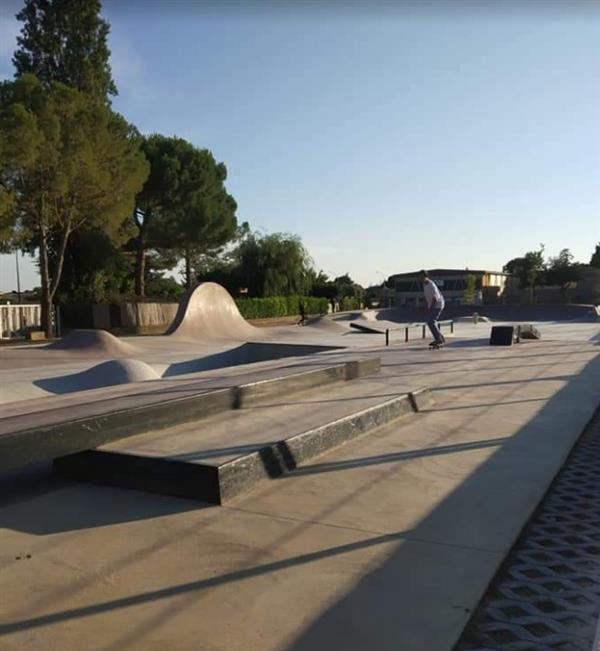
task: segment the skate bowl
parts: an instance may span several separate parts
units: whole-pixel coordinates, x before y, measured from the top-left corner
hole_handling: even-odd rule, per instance
[[[347,334],[348,328],[341,324],[326,316],[322,316],[309,320],[305,327],[312,329],[310,330],[320,331],[327,333]]]
[[[593,305],[547,305],[447,305],[443,312],[442,319],[457,319],[461,317],[471,317],[476,313],[495,322],[588,322],[595,321],[598,317]],[[420,322],[424,320],[424,308],[406,307],[385,308],[366,312],[361,317],[361,313],[354,312],[338,316],[336,320],[344,321],[363,320],[385,321],[399,323],[409,323]]]
[[[62,376],[40,379],[33,382],[35,386],[49,393],[56,394],[62,394],[124,384],[160,379],[160,375],[148,364],[140,360],[134,359],[116,359],[104,362],[81,372]]]
[[[164,373],[162,377],[171,377],[191,373],[195,373],[214,369],[282,359],[300,357],[335,350],[343,350],[344,347],[321,345],[283,344],[276,343],[248,342],[229,350],[195,359],[170,364]]]
[[[121,340],[107,331],[102,330],[84,329],[77,329],[72,331],[61,340],[45,347],[46,350],[57,350],[88,353],[95,353],[107,355],[114,357],[130,357],[136,353],[136,347],[128,343]]]
[[[217,283],[207,282],[194,287],[181,301],[175,318],[165,335],[177,338],[198,341],[216,341],[229,340],[244,341],[264,338],[264,329],[257,328],[248,323],[241,315],[235,302],[227,290]]]

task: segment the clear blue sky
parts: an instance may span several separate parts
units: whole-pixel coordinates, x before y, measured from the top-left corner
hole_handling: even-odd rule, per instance
[[[238,218],[265,232],[284,231],[300,235],[319,268],[332,275],[348,272],[363,285],[379,281],[383,275],[425,267],[444,267],[500,269],[506,261],[544,243],[550,256],[568,246],[579,260],[587,262],[600,235],[600,3],[591,1],[405,2],[227,2],[220,5],[197,1],[105,1],[104,14],[111,24],[112,68],[120,93],[113,106],[144,131],[180,136],[209,149],[229,167],[228,188],[239,203]],[[12,77],[11,57],[18,25],[13,16],[19,2],[0,0],[0,77]],[[14,260],[1,260],[0,290],[14,287]],[[29,264],[25,284],[33,283],[33,267]]]

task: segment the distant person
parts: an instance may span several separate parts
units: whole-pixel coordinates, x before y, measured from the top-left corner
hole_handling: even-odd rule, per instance
[[[419,277],[423,285],[425,299],[427,312],[427,317],[426,322],[433,336],[434,340],[433,345],[440,346],[445,343],[445,339],[440,330],[437,323],[445,306],[444,298],[436,284],[430,279],[427,271],[424,270],[420,272]]]
[[[299,306],[300,317],[299,324],[301,326],[305,325],[306,319],[306,313],[304,301],[300,301]]]

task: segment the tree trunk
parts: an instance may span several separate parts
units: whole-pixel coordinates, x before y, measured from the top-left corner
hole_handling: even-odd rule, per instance
[[[137,297],[145,297],[145,283],[146,261],[146,252],[144,247],[141,244],[137,251],[136,260],[135,287],[135,293]]]
[[[53,338],[52,317],[52,298],[50,286],[47,233],[46,228],[42,226],[40,237],[40,271],[42,295],[41,296],[41,326],[47,339]]]
[[[52,283],[50,285],[50,294],[51,300],[53,300],[61,278],[63,268],[66,249],[70,233],[70,227],[66,227],[61,234],[61,239],[58,254],[56,261],[56,268],[54,271]]]
[[[146,239],[147,223],[149,219],[149,214],[147,213],[142,220],[135,219],[139,230],[138,241],[138,246],[136,255],[135,276],[135,292],[136,296],[141,297],[145,296],[146,255],[146,249],[147,243]]]

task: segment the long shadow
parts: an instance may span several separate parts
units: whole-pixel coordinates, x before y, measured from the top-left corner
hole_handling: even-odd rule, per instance
[[[454,358],[439,360],[433,360],[398,362],[382,362],[381,366],[384,367],[422,365],[441,364],[480,361],[493,361],[497,363],[498,359],[504,360],[508,360],[512,359],[517,360],[534,357],[542,357],[544,358],[556,356],[564,357],[568,355],[570,357],[578,355],[590,355],[590,351],[567,351],[560,353],[549,353],[542,351],[533,355],[518,355],[487,357],[476,357],[456,359]]]
[[[266,343],[251,343],[242,344],[242,345],[230,350],[190,360],[170,364],[162,377],[171,377],[184,374],[248,364],[285,358],[299,357],[332,350],[344,350],[343,347],[336,346]]]
[[[530,466],[535,464],[537,454],[544,450],[552,455],[551,463],[546,459],[546,479],[538,482],[536,495],[520,506],[519,517],[524,522],[565,458],[575,439],[572,431],[565,433],[560,427],[561,420],[579,431],[591,416],[600,396],[600,358],[596,357],[585,366],[579,374],[569,378],[569,383],[549,400],[545,407],[520,429],[494,453],[468,476],[420,522],[410,529],[368,537],[362,540],[210,577],[94,604],[5,623],[0,628],[1,635],[72,620],[208,589],[293,567],[301,567],[316,561],[392,543],[399,543],[392,553],[388,550],[377,567],[371,562],[363,566],[369,570],[315,620],[287,647],[288,651],[318,651],[336,648],[357,651],[372,648],[382,651],[422,651],[429,648],[422,640],[433,632],[437,640],[445,639],[445,648],[450,648],[468,617],[468,610],[455,593],[464,582],[476,583],[469,591],[469,604],[483,593],[485,586],[481,577],[469,569],[470,558],[486,557],[483,573],[489,579],[501,559],[497,552],[477,548],[476,541],[467,544],[431,542],[433,531],[451,527],[460,529],[466,518],[476,518],[480,508],[486,508],[489,526],[491,511],[505,503],[499,500],[503,490],[485,491],[489,475],[503,475],[499,487],[505,488],[513,478],[508,469],[515,465],[515,442],[520,458],[525,457]],[[427,563],[441,563],[437,558],[452,549],[454,556],[445,556],[444,576],[432,579],[426,570]],[[430,550],[415,556],[415,545],[404,544],[409,538]],[[460,522],[448,522],[448,513],[455,513]],[[502,521],[500,510],[495,520]],[[526,464],[520,471],[527,473]]]
[[[257,576],[265,575],[285,569],[304,565],[335,556],[373,547],[402,539],[407,532],[373,536],[367,539],[260,565],[200,580],[185,583],[169,587],[90,605],[13,622],[0,624],[0,636],[22,631],[108,612],[118,609],[126,608],[182,595],[193,592],[195,593],[215,587],[237,582]]]
[[[332,472],[362,467],[391,463],[413,459],[475,450],[498,446],[506,442],[506,436],[494,439],[426,448],[353,459],[342,461],[314,464],[297,468],[294,475],[284,475],[284,478],[292,478],[299,475],[308,475]]]
[[[523,526],[541,499],[574,444],[600,402],[600,356],[596,356],[547,402],[545,406],[469,475],[413,528],[409,536],[414,544],[401,544],[377,567],[366,574],[310,624],[286,647],[286,651],[322,651],[333,648],[357,651],[371,647],[383,651],[423,651],[427,649],[451,649],[469,618],[470,610],[482,596],[508,548],[518,537],[517,521]],[[515,486],[527,487],[526,497],[510,501],[504,492],[515,491]],[[503,527],[503,508],[511,507],[511,528]],[[535,481],[529,471],[536,469],[540,457],[545,459]],[[458,544],[455,552],[444,551],[444,541]],[[498,541],[490,532],[497,532],[504,540]],[[427,565],[439,568],[432,575]],[[466,526],[469,534],[462,534]]]
[[[505,380],[490,382],[480,382],[472,384],[440,385],[435,386],[435,390],[446,390],[465,389],[474,387],[491,386],[501,386],[517,384],[522,384],[524,380],[521,379],[517,380]],[[528,382],[538,382],[561,381],[568,381],[572,379],[572,376],[568,375],[558,375],[554,376],[549,376],[529,379]]]
[[[59,478],[53,474],[51,463],[44,462],[0,476],[0,530],[4,528],[40,536],[155,518],[160,516],[212,507],[213,505],[190,500],[171,498],[134,491],[126,491],[77,483]],[[56,500],[61,492],[68,500],[68,508],[55,508]]]

